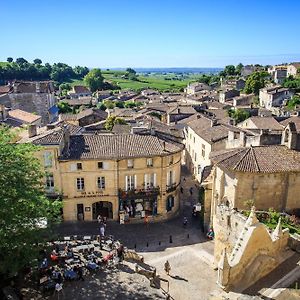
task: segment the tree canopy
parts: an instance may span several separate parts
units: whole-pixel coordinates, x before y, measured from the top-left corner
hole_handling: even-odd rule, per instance
[[[259,93],[259,89],[265,87],[266,82],[266,78],[268,75],[268,73],[263,71],[264,72],[255,72],[250,75],[247,79],[246,81],[244,90],[246,94],[254,93],[256,95],[260,94]]]
[[[7,127],[0,126],[0,197],[1,201],[0,218],[0,276],[7,278],[14,275],[26,266],[30,265],[33,259],[37,258],[39,247],[36,246],[44,241],[42,234],[44,229],[39,228],[37,225],[41,218],[47,218],[48,224],[56,220],[61,206],[61,201],[47,199],[44,195],[44,182],[45,174],[42,170],[39,160],[35,157],[35,152],[39,149],[31,144],[17,144],[13,143],[14,137]]]
[[[117,124],[126,125],[127,123],[124,119],[114,116],[109,116],[106,120],[105,125],[105,129],[109,131],[111,131],[113,128],[115,124]]]
[[[6,65],[0,67],[0,80],[4,81],[17,79],[18,80],[53,80],[59,83],[70,81],[72,79],[81,79],[90,71],[87,67],[76,66],[75,68],[63,63],[54,63],[52,66],[48,63],[42,64],[42,60],[38,58],[34,59],[33,63],[29,63],[26,59],[22,58],[17,58],[14,63],[12,57],[8,57]]]
[[[85,82],[92,92],[94,92],[103,88],[104,83],[103,82],[104,78],[103,77],[100,69],[92,69],[84,78],[84,80]]]
[[[229,109],[228,112],[229,117],[233,118],[236,124],[243,121],[250,117],[250,113],[249,112],[242,109]]]

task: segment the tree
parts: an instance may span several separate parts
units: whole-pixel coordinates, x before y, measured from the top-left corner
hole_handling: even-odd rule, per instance
[[[135,70],[131,68],[127,68],[126,71],[126,72],[130,74],[131,73],[132,74],[136,74],[136,71]]]
[[[7,62],[11,63],[12,61],[13,63],[13,58],[12,57],[8,57],[7,60]]]
[[[97,108],[102,109],[100,110],[105,111],[107,108],[105,104],[103,103],[98,103],[97,106]]]
[[[246,94],[255,93],[253,94],[258,95],[261,88],[265,87],[266,82],[266,78],[268,75],[268,73],[263,71],[264,72],[255,72],[250,75],[247,79],[246,81],[244,90]]]
[[[236,66],[235,70],[237,75],[241,75],[242,67],[243,69],[243,65],[244,64],[240,63]]]
[[[103,86],[103,77],[100,69],[92,69],[84,78],[84,82],[85,82],[92,92],[94,92],[101,89]]]
[[[27,63],[29,62],[25,59],[21,57],[22,58],[17,58],[16,61],[17,64],[20,65]]]
[[[235,66],[233,65],[226,65],[224,70],[225,74],[230,76],[231,75],[235,75]]]
[[[71,107],[67,102],[61,101],[60,101],[57,106],[59,110],[59,113],[67,113],[72,112],[72,108]]]
[[[38,58],[37,58],[33,60],[34,64],[39,65],[40,65],[42,64],[42,60]]]
[[[121,101],[117,101],[115,104],[116,107],[120,108],[124,108],[124,102]]]
[[[125,120],[121,118],[117,118],[116,116],[109,116],[106,120],[105,125],[105,129],[109,131],[111,131],[113,128],[115,124],[127,125],[125,124],[127,124]]]
[[[250,113],[249,112],[242,109],[229,109],[228,112],[229,117],[233,118],[237,124],[245,120],[250,117]]]
[[[295,106],[300,104],[300,97],[298,96],[293,96],[287,103],[288,110],[289,109],[291,110],[295,109]]]
[[[44,195],[44,182],[45,174],[42,170],[39,160],[34,155],[38,148],[30,143],[22,144],[17,144],[13,143],[15,138],[11,133],[7,127],[0,126],[0,197],[1,201],[0,218],[0,275],[1,277],[0,282],[4,278],[9,278],[24,268],[32,263],[33,259],[38,257],[39,246],[43,246],[44,239],[42,233],[45,238],[44,229],[38,228],[38,223],[42,218],[46,218],[49,225],[56,220],[61,206],[61,202],[57,200],[49,200]]]

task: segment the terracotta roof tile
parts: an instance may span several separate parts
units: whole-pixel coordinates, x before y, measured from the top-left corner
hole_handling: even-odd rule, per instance
[[[282,145],[274,145],[270,146],[259,146],[225,150],[211,153],[211,160],[218,166],[235,171],[244,172],[269,173],[288,172],[300,172],[300,152],[288,149],[288,148]]]

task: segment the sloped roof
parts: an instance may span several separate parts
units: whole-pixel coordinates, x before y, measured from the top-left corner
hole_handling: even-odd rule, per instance
[[[73,87],[74,92],[78,94],[83,93],[91,93],[91,91],[85,86],[79,85],[77,85]]]
[[[113,159],[111,158],[119,159],[139,157],[159,156],[163,156],[181,151],[184,147],[183,144],[168,141],[160,139],[158,137],[150,135],[124,134],[120,135],[113,135],[83,134],[81,135],[75,135],[70,137],[70,144],[69,151],[63,154],[62,158],[67,160],[71,159]]]
[[[259,116],[255,117],[251,117],[240,123],[241,124],[246,122],[249,120],[251,120],[253,122],[256,127],[256,129],[262,129],[279,130],[283,130],[283,126],[273,117],[262,117]]]
[[[8,113],[8,115],[12,118],[14,118],[21,121],[25,123],[29,123],[29,124],[34,122],[42,118],[41,117],[41,116],[30,113],[19,109],[14,109],[16,110],[10,110]]]
[[[285,127],[290,123],[293,122],[295,125],[297,132],[300,132],[300,117],[297,116],[291,117],[284,120],[279,123]]]
[[[210,156],[212,162],[218,166],[234,171],[257,173],[267,173],[290,172],[300,172],[300,153],[296,151],[288,149],[286,146],[280,145],[272,145],[270,146],[264,146],[248,147],[212,152]]]

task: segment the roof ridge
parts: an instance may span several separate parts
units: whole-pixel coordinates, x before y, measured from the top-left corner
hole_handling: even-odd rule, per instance
[[[236,153],[230,156],[224,158],[217,162],[217,164],[224,162],[226,160],[234,155],[235,155],[243,151],[245,149],[236,149],[234,148],[230,150],[231,152],[238,151]],[[220,155],[222,155],[221,153]]]
[[[250,147],[253,155],[254,157],[255,162],[258,172],[262,171],[260,170],[256,155],[256,154],[253,147],[252,148],[252,144]]]

